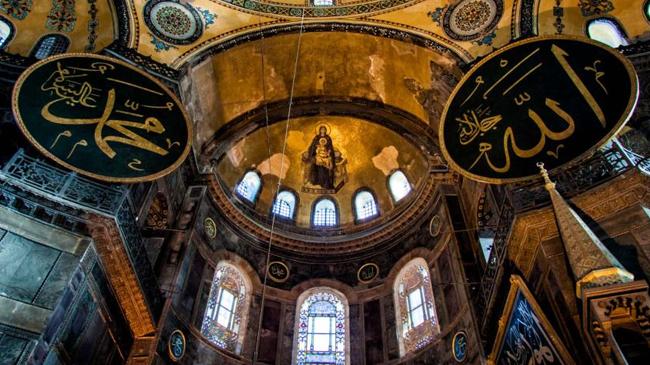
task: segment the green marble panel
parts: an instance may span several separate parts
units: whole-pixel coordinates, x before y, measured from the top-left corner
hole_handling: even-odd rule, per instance
[[[60,253],[60,251],[41,245],[12,233],[8,232],[4,236],[0,242],[0,295],[28,303],[32,303],[39,289],[49,274],[51,269]]]
[[[49,309],[53,309],[56,303],[62,294],[65,287],[78,264],[79,259],[75,256],[68,253],[63,252],[45,282],[34,303],[35,304]]]
[[[0,365],[13,365],[17,364],[27,344],[27,340],[15,337],[5,334],[0,334]]]

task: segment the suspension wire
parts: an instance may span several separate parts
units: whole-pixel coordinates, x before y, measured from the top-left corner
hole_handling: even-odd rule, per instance
[[[293,70],[292,82],[290,91],[287,115],[285,126],[280,165],[280,170],[278,176],[278,181],[273,196],[277,196],[282,183],[284,170],[284,158],[286,149],[295,85],[297,75],[299,55],[301,47],[301,43],[304,27],[305,9],[303,7],[301,17]],[[253,353],[252,365],[256,364],[259,354],[260,338],[262,327],[266,290],[268,275],[268,266],[270,261],[274,230],[276,219],[276,214],[272,214],[270,233],[267,251],[264,268],[264,272],[258,322],[255,344],[255,349]],[[269,128],[268,106],[265,104],[266,131],[269,159],[269,165],[271,169],[271,148]],[[264,61],[264,38],[262,34],[262,55],[263,101],[266,102],[266,91]],[[261,26],[260,21],[260,33],[262,33]]]

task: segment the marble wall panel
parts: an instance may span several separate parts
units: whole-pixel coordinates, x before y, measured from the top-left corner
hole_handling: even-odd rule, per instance
[[[5,234],[0,242],[0,294],[10,298],[30,303],[33,301],[42,285],[60,254],[60,251],[41,245],[9,232]]]
[[[50,309],[53,309],[56,303],[62,294],[66,285],[77,265],[79,260],[76,256],[63,252],[56,262],[49,275],[45,281],[34,302],[34,304]]]

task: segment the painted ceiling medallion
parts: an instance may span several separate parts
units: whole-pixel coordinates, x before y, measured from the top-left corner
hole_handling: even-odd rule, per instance
[[[174,1],[166,0],[152,0],[147,2],[144,8],[145,21],[149,29],[159,38],[166,42],[178,45],[184,45],[189,44],[197,40],[203,34],[203,25],[200,13],[190,5]]]
[[[493,30],[497,24],[503,13],[503,0],[463,0],[457,4],[449,7],[445,13],[443,27],[446,34],[450,37],[456,40],[474,40]]]

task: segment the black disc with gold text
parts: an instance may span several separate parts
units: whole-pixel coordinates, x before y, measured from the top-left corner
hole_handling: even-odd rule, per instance
[[[171,172],[180,165],[189,153],[191,140],[191,125],[179,100],[158,81],[141,71],[121,61],[103,56],[91,54],[66,54],[48,58],[33,65],[20,76],[14,89],[12,103],[13,111],[20,128],[32,144],[45,155],[73,171],[101,180],[112,182],[136,182],[156,179]]]
[[[491,54],[474,66],[463,78],[450,97],[441,120],[439,133],[442,150],[451,167],[469,178],[490,183],[505,183],[526,180],[538,176],[537,162],[543,162],[549,170],[573,163],[607,142],[626,122],[635,106],[638,94],[637,78],[631,63],[615,50],[589,39],[563,36],[550,36],[529,39],[510,45]]]

